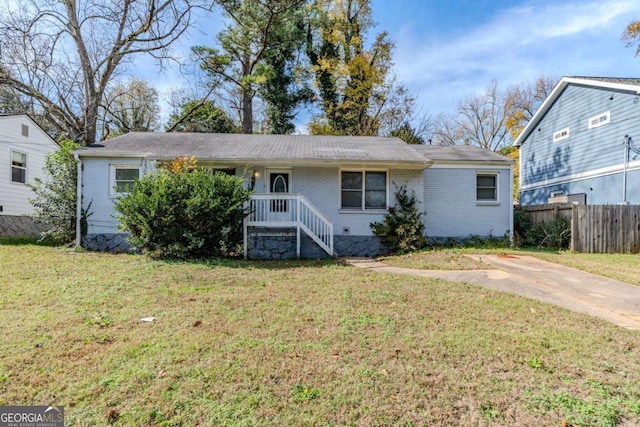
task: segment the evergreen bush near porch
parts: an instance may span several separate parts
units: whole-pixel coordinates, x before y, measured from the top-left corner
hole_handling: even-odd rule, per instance
[[[250,192],[243,188],[242,178],[221,173],[212,174],[206,170],[185,168],[174,173],[163,168],[154,174],[147,174],[135,183],[130,192],[119,196],[115,208],[119,215],[119,228],[129,233],[129,242],[148,253],[162,257],[177,258],[192,258],[228,256],[242,243],[242,221],[245,214],[244,204],[249,198]]]
[[[403,185],[398,188],[395,194],[396,206],[390,207],[387,213],[381,222],[370,223],[370,226],[374,234],[379,237],[391,252],[401,254],[416,251],[424,248],[427,244],[427,239],[424,234],[425,226],[422,220],[423,212],[419,211],[417,206],[418,202],[414,193],[408,194],[406,186]]]

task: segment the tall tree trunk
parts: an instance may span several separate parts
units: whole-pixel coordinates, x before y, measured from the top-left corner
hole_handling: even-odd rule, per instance
[[[247,82],[243,82],[243,85],[241,89],[242,97],[242,133],[247,134],[253,134],[253,126],[252,91],[251,84]],[[251,60],[249,52],[245,52],[243,63],[243,78],[248,78],[252,74],[251,65]]]

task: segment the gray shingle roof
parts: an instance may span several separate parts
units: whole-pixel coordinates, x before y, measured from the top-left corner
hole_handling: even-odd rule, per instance
[[[265,162],[293,164],[297,163],[320,164],[351,163],[376,164],[403,164],[409,167],[425,168],[434,161],[465,162],[487,162],[510,163],[511,160],[498,154],[470,146],[430,146],[410,145],[397,138],[337,136],[234,134],[176,133],[146,132],[132,132],[101,143],[97,145],[82,148],[77,151],[83,157],[141,157],[155,159],[172,159],[183,156],[194,156],[200,161],[251,163]]]
[[[336,136],[219,134],[189,133],[132,132],[100,143],[103,147],[92,146],[78,150],[82,157],[99,156],[118,156],[131,155],[162,159],[171,159],[185,155],[194,156],[200,160],[237,161],[274,161],[278,160],[316,162],[390,162],[426,164],[429,160],[398,138]]]
[[[512,159],[494,152],[482,149],[478,147],[467,145],[414,145],[412,147],[427,157],[435,162],[458,162],[481,163],[503,163],[507,164],[514,163]]]
[[[588,80],[604,82],[608,83],[612,83],[632,85],[640,86],[640,78],[632,78],[610,77],[599,77],[577,76],[569,76],[567,78]]]

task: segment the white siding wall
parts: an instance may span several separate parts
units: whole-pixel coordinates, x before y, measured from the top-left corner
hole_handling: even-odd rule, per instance
[[[12,150],[27,154],[27,162],[26,179],[28,184],[33,184],[36,178],[44,179],[43,169],[46,155],[58,149],[57,144],[36,124],[27,116],[19,115],[17,116],[0,116],[0,205],[2,209],[1,215],[29,215],[34,211],[28,199],[35,197],[33,193],[26,184],[13,183],[11,177],[11,154]],[[28,126],[28,136],[22,136],[22,124]]]
[[[424,203],[426,232],[429,237],[436,238],[444,238],[448,237],[465,238],[472,235],[500,237],[511,230],[512,205],[510,168],[502,168],[477,166],[472,168],[466,167],[443,167],[433,166],[425,171],[424,178]],[[476,176],[478,172],[498,172],[498,204],[481,204],[476,201]]]
[[[114,207],[115,196],[111,195],[110,168],[111,165],[125,165],[140,166],[143,173],[153,167],[140,159],[120,159],[82,158],[83,164],[82,180],[83,186],[83,206],[85,209],[89,208],[90,215],[88,219],[88,234],[113,233],[121,232],[117,226],[116,214]]]

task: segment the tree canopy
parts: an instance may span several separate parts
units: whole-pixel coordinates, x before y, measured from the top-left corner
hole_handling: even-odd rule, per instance
[[[117,136],[132,131],[153,131],[158,129],[159,125],[160,108],[158,98],[158,92],[145,81],[133,78],[126,83],[118,82],[106,93],[104,105],[105,114],[102,133],[104,139]]]
[[[509,89],[507,97],[509,104],[508,106],[507,119],[505,124],[513,141],[517,138],[540,106],[549,95],[553,89],[557,81],[554,77],[541,75],[533,81],[524,82]]]
[[[218,47],[196,46],[191,49],[203,68],[211,78],[210,85],[217,86],[225,85],[229,92],[239,94],[238,109],[241,117],[243,133],[253,133],[253,100],[260,86],[267,81],[269,72],[274,73],[273,65],[270,69],[265,62],[266,55],[273,59],[277,53],[292,49],[296,41],[288,38],[294,36],[296,24],[291,22],[298,10],[305,5],[306,0],[218,0],[226,18],[226,27],[217,36]],[[278,58],[284,63],[291,58],[289,53]]]
[[[622,34],[622,40],[627,41],[627,47],[631,47],[637,44],[635,55],[637,56],[640,55],[640,43],[637,42],[640,40],[640,20],[632,20],[625,29]]]
[[[436,118],[433,133],[436,144],[464,144],[473,145],[492,151],[497,151],[511,144],[521,132],[550,93],[555,85],[555,79],[547,76],[540,76],[533,81],[525,81],[518,85],[511,86],[506,89],[500,89],[498,82],[493,81],[487,86],[482,94],[474,96],[469,96],[458,102],[453,113],[442,113]]]
[[[180,110],[175,112],[170,116],[165,130],[168,131],[189,132],[204,133],[234,133],[238,131],[238,127],[226,113],[220,108],[216,106],[214,101],[210,100],[189,100],[184,102]]]
[[[507,116],[510,106],[509,94],[499,90],[497,82],[493,81],[481,95],[469,96],[458,102],[454,115],[443,115],[439,116],[434,134],[439,144],[457,144],[474,145],[487,150],[495,151],[508,144],[509,134],[506,125]]]
[[[29,0],[26,5],[19,2],[5,2],[0,13],[0,33],[3,39],[2,64],[0,71],[0,86],[8,86],[33,101],[35,112],[44,116],[61,134],[89,145],[103,136],[99,134],[99,121],[104,119],[103,104],[110,85],[134,55],[149,54],[157,58],[167,58],[167,50],[189,27],[193,8],[207,5],[205,0],[155,0],[142,2],[135,0],[88,0],[81,2],[74,0]]]
[[[490,150],[497,150],[513,141],[551,90],[555,81],[545,76],[502,91],[494,81],[483,92],[460,99],[454,112],[435,116],[417,110],[418,101],[393,71],[394,42],[385,31],[376,32],[371,0],[118,0],[57,1],[29,0],[24,8],[12,1],[0,7],[0,33],[5,38],[0,65],[0,112],[27,112],[56,138],[68,138],[87,144],[130,131],[149,131],[163,128],[168,131],[269,133],[282,134],[297,132],[296,124],[306,125],[311,134],[397,136],[410,143],[472,144]],[[195,8],[221,12],[224,26],[210,45],[192,46],[190,58],[183,60],[198,69],[197,76],[185,77],[192,93],[170,103],[173,110],[164,126],[159,125],[161,94],[146,81],[125,77],[132,60],[144,54],[163,60],[177,60],[168,49],[187,31]],[[623,35],[631,43],[637,41],[640,23],[632,21]],[[311,119],[306,123],[294,123],[303,108],[309,108]]]
[[[312,19],[307,36],[307,54],[314,72],[320,100],[321,115],[309,125],[311,132],[317,134],[325,133],[351,135],[378,135],[380,127],[379,115],[391,90],[389,77],[392,64],[392,52],[394,45],[386,32],[378,33],[369,47],[364,46],[367,33],[374,25],[369,0],[347,0],[341,1],[319,0],[314,3]]]

